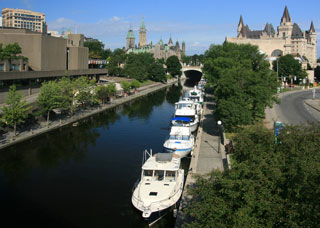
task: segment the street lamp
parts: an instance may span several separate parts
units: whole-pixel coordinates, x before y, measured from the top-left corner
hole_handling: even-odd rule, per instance
[[[217,123],[219,131],[219,144],[222,143],[220,144],[224,145],[224,127],[223,129],[222,121],[218,120]]]

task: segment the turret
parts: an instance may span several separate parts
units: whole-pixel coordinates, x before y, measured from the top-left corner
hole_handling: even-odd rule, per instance
[[[184,41],[182,43],[182,52],[185,56],[186,50],[186,45]]]
[[[168,45],[171,46],[173,45],[173,42],[171,36],[170,37],[170,38],[168,42]]]
[[[240,18],[237,30],[237,35],[239,38],[242,29],[244,26],[242,15],[240,15]]]
[[[282,17],[281,20],[280,26],[278,26],[278,37],[281,38],[285,39],[287,38],[291,38],[292,31],[293,27],[292,21],[290,16],[289,13],[287,6],[285,6],[284,12]]]
[[[127,49],[132,48],[134,48],[135,44],[135,39],[133,31],[131,25],[130,28],[128,31],[127,38],[126,36],[127,43],[126,47]]]

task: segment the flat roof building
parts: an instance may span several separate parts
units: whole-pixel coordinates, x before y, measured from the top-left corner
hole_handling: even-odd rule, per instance
[[[28,10],[21,9],[3,8],[2,11],[2,27],[15,28],[28,29],[32,31],[44,33],[47,33],[47,26],[45,20],[45,14]]]

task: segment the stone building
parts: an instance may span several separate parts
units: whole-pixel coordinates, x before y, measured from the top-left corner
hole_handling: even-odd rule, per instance
[[[162,39],[156,44],[154,45],[152,44],[152,40],[148,45],[146,42],[147,39],[146,34],[147,36],[146,30],[147,32],[144,22],[144,20],[142,20],[139,31],[139,42],[137,47],[135,44],[135,40],[134,33],[131,27],[130,28],[127,34],[126,41],[126,52],[129,53],[133,52],[134,53],[149,53],[153,54],[155,59],[160,59],[162,58],[166,60],[169,57],[174,55],[178,57],[180,61],[181,60],[181,56],[186,54],[185,53],[186,46],[184,41],[183,40],[182,45],[181,49],[178,40],[174,46],[173,43],[171,36],[167,44],[164,43]]]
[[[257,45],[262,52],[266,54],[269,59],[272,60],[276,59],[276,57],[288,54],[299,57],[306,57],[308,60],[311,67],[316,67],[317,53],[317,46],[316,33],[313,22],[311,21],[310,29],[306,31],[302,31],[298,24],[292,22],[287,6],[286,6],[282,17],[279,25],[276,32],[272,24],[266,23],[264,30],[251,30],[248,25],[244,24],[242,16],[241,15],[237,30],[237,37],[231,38],[227,37],[226,40],[228,42],[243,44],[248,43],[253,45]]]

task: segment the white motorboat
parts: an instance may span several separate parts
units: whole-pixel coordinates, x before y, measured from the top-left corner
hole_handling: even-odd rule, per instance
[[[196,88],[198,87],[196,86],[195,85],[194,89],[190,90],[188,94],[188,97],[195,102],[196,102],[202,105],[204,100],[204,95],[202,91]]]
[[[169,139],[166,140],[163,146],[164,146],[165,151],[170,153],[174,153],[178,155],[182,158],[187,156],[193,149],[194,145],[194,136],[192,135],[189,127],[184,127],[172,126],[170,132]]]
[[[183,190],[184,180],[184,170],[180,166],[181,160],[179,156],[172,153],[159,153],[152,156],[152,152],[145,151],[144,155],[145,161],[142,167],[141,179],[137,181],[133,189],[132,202],[135,208],[142,212],[142,216],[150,226],[156,222],[161,218],[175,206],[178,204]]]
[[[183,99],[178,102],[175,103],[175,107],[176,111],[178,109],[193,109],[197,111],[195,112],[199,115],[199,119],[200,117],[202,112],[202,108],[200,104],[195,102],[189,98],[185,97]]]
[[[174,118],[171,119],[171,122],[173,126],[180,126],[189,127],[191,131],[191,132],[195,132],[197,129],[199,122],[199,117],[195,109],[178,109],[175,111],[175,115]]]

